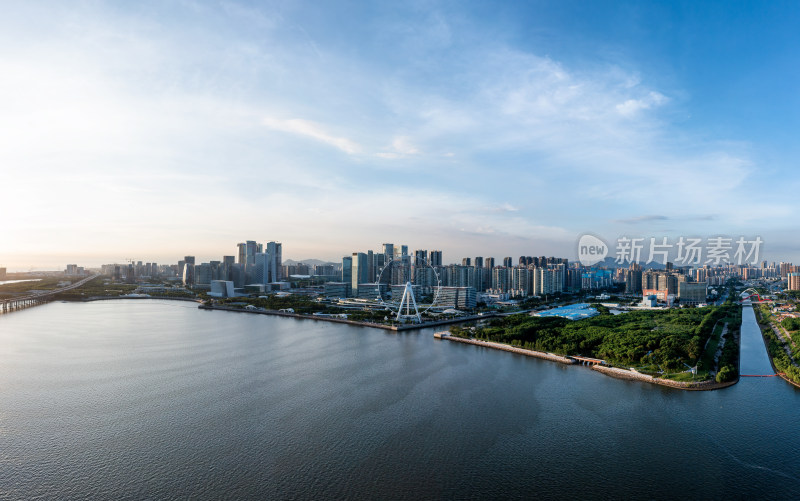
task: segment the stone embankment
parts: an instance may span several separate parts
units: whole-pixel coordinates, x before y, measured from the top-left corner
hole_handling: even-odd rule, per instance
[[[709,380],[697,382],[682,382],[659,378],[633,371],[619,368],[603,366],[593,366],[592,369],[609,376],[621,379],[640,381],[665,386],[686,390],[694,390],[698,391],[719,389],[731,386],[737,383],[739,379],[723,383],[718,383],[715,381]]]
[[[523,355],[566,364],[575,364],[576,362],[572,359],[555,354],[536,351],[499,343],[484,341],[453,336],[448,332],[438,332],[433,335],[438,339],[443,339],[490,348],[506,351]]]
[[[721,389],[737,384],[738,380],[722,383],[711,380],[696,382],[680,382],[655,377],[634,371],[597,364],[591,366],[591,369],[615,378],[639,381],[685,390],[696,391]],[[505,344],[485,341],[469,338],[455,337],[446,331],[433,333],[435,338],[501,350],[565,364],[572,365],[578,363],[572,358],[550,353],[536,351],[517,347]]]

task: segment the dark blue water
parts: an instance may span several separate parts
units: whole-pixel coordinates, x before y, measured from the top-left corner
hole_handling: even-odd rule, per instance
[[[169,499],[182,498],[338,499],[529,498],[800,498],[800,391],[777,378],[745,378],[731,389],[709,392],[688,392],[609,378],[583,367],[570,367],[492,350],[433,339],[431,331],[401,334],[335,324],[233,313],[199,311],[193,304],[141,300],[72,304],[54,303],[0,316],[0,499],[60,498]],[[744,310],[742,372],[771,373],[751,309]]]

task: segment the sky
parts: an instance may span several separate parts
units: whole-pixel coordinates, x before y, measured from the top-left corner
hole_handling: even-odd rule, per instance
[[[13,269],[59,269],[69,262],[87,266],[134,260],[174,263],[186,255],[196,255],[199,262],[235,254],[238,241],[282,241],[284,258],[337,260],[355,251],[378,250],[382,242],[443,251],[445,263],[471,256],[553,255],[574,258],[579,237],[589,232],[611,243],[622,236],[658,237],[761,236],[763,259],[800,262],[798,245],[800,80],[800,8],[793,2],[488,1],[324,2],[146,1],[36,1],[5,4],[0,28],[0,265]]]

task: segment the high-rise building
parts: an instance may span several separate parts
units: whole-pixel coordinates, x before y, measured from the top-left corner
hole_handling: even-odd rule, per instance
[[[391,243],[384,243],[383,246],[384,254],[386,263],[394,259],[394,245]]]
[[[414,250],[414,266],[425,266],[428,261],[428,250]]]
[[[800,290],[800,273],[794,272],[788,272],[787,275],[787,289],[791,291],[796,291]]]
[[[642,271],[639,269],[634,269],[632,265],[629,269],[625,271],[625,294],[641,294],[642,290]]]
[[[269,274],[270,282],[279,282],[282,278],[282,244],[275,242],[268,242],[266,252],[269,256]]]
[[[195,256],[185,256],[185,258],[178,262],[178,277],[183,281],[184,285],[187,285],[184,279],[186,272],[186,267],[194,267],[195,263]],[[189,277],[192,279],[188,285],[193,285],[194,281],[194,271],[193,268],[190,272]],[[133,267],[129,265],[129,273],[133,273]]]
[[[271,271],[272,261],[269,253],[257,253],[254,258],[255,262],[253,267],[252,278],[253,283],[261,284],[265,285],[273,282],[272,277],[272,269]]]
[[[450,265],[442,268],[440,278],[442,285],[453,287],[473,287],[477,269],[470,266]]]
[[[192,263],[186,262],[184,266],[182,278],[182,282],[184,286],[193,286],[195,282],[195,265]],[[132,266],[128,266],[131,273],[132,273]]]
[[[225,280],[221,275],[223,271],[223,267],[221,261],[213,261],[213,260],[208,263],[210,267],[211,276],[211,280]]]
[[[212,279],[212,269],[210,263],[203,263],[194,266],[194,286],[210,287]]]
[[[533,271],[524,266],[520,266],[512,269],[512,282],[511,289],[518,291],[524,296],[530,296],[533,292]]]
[[[462,259],[462,266],[471,266],[471,258],[467,257],[463,258]]]
[[[483,257],[479,256],[476,256],[474,262],[474,266],[477,268],[481,268],[484,266],[484,262]]]
[[[443,265],[442,258],[442,251],[440,250],[432,250],[430,253],[430,262],[431,266],[436,267],[440,267]]]
[[[247,245],[248,244],[244,243],[237,244],[238,251],[237,256],[238,254],[238,264],[246,265],[247,261]]]
[[[533,285],[534,295],[543,295],[563,292],[564,274],[565,269],[563,265],[555,265],[553,266],[534,268]]]
[[[367,251],[367,282],[374,283],[376,280],[375,256],[372,250]]]
[[[245,264],[236,263],[232,265],[231,264],[229,272],[231,280],[236,288],[243,288],[247,281],[246,268]]]
[[[494,257],[486,257],[484,263],[485,263],[485,267],[491,270],[495,267],[495,261]]]
[[[496,291],[502,292],[506,292],[510,289],[511,279],[511,268],[501,267],[496,267],[492,269],[492,283],[491,288]]]
[[[238,263],[246,266],[255,264],[255,255],[258,253],[263,252],[263,245],[253,241],[247,241],[244,243],[240,243],[237,245],[238,249]]]
[[[232,268],[235,263],[235,256],[223,256],[221,275],[224,277],[220,280],[231,281],[233,280],[232,275]]]
[[[341,282],[343,283],[352,284],[352,269],[353,261],[352,257],[347,256],[342,258],[342,275]]]
[[[367,254],[359,252],[353,252],[351,260],[351,289],[354,296],[357,296],[359,284],[365,284],[369,282],[368,277],[368,271]]]
[[[512,261],[512,257],[504,257],[503,260],[503,266],[507,268],[511,268],[513,265]]]
[[[375,262],[374,267],[374,272],[375,276],[374,280],[376,283],[380,277],[381,279],[381,283],[389,283],[389,279],[386,277],[382,277],[382,273],[385,266],[387,262],[385,254],[376,254],[374,257]]]

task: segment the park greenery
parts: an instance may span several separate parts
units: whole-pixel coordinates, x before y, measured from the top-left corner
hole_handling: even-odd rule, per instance
[[[0,298],[10,298],[19,295],[23,295],[32,291],[39,290],[53,290],[59,288],[59,283],[69,282],[71,283],[74,281],[64,277],[48,276],[43,277],[36,277],[35,279],[0,285]]]
[[[522,314],[493,319],[483,326],[475,328],[456,326],[450,328],[453,335],[503,343],[539,351],[556,353],[562,355],[576,355],[603,359],[611,365],[636,368],[641,372],[681,379],[687,376],[687,367],[698,366],[698,376],[708,377],[719,340],[713,342],[713,352],[709,353],[707,343],[715,332],[721,333],[721,324],[729,322],[729,330],[738,328],[740,307],[727,302],[725,305],[705,308],[686,308],[655,311],[640,310],[614,315],[604,308],[599,308],[600,314],[595,317],[574,321],[558,317],[538,317]],[[720,362],[723,381],[737,376],[738,346],[734,341],[725,344]]]
[[[772,327],[775,319],[774,316],[766,305],[760,305],[754,309],[766,344],[767,350],[769,354],[776,371],[784,373],[787,378],[800,385],[800,369],[795,364],[794,360],[785,352],[784,345],[775,333]],[[789,347],[795,359],[800,355],[800,350],[796,347],[795,343],[790,343]]]
[[[246,298],[242,297],[221,299],[214,302],[221,306],[244,308],[251,306],[271,311],[288,310],[292,309],[294,314],[311,315],[315,313],[328,314],[340,314],[344,313],[348,315],[348,320],[357,321],[389,324],[393,323],[392,316],[388,311],[363,309],[344,309],[338,306],[318,301],[310,297],[301,295],[281,295],[272,294],[255,298]]]
[[[55,295],[56,300],[77,301],[87,299],[93,297],[99,297],[118,296],[132,293],[136,289],[136,285],[112,283],[99,276],[78,287],[68,291],[61,292]]]

